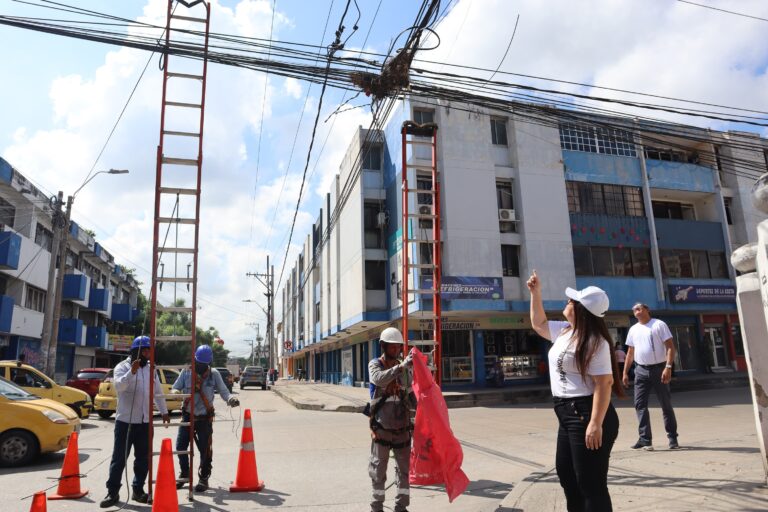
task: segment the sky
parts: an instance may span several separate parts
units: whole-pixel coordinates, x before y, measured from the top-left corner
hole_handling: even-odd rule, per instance
[[[441,62],[501,70],[496,79],[572,92],[638,99],[618,93],[503,74],[516,73],[760,110],[768,105],[768,45],[764,44],[768,21],[729,14],[673,0],[442,0],[445,15],[436,28],[442,42],[436,50],[420,52],[418,66],[449,70]],[[76,196],[73,219],[96,234],[97,239],[121,263],[136,270],[146,294],[151,280],[152,230],[156,147],[158,142],[162,75],[154,55],[102,157],[97,157],[149,58],[147,52],[75,40],[0,25],[3,71],[0,81],[0,155],[47,193],[71,193],[81,185],[90,170],[130,169],[128,176],[98,176]],[[208,74],[200,237],[198,326],[218,328],[227,348],[235,355],[246,355],[255,332],[249,323],[259,323],[263,334],[266,325],[264,288],[246,272],[265,272],[268,255],[280,275],[321,87],[248,70],[211,65]],[[211,31],[254,37],[284,41],[328,45],[346,4],[345,0],[213,0]],[[359,98],[352,104],[362,106],[326,119],[342,102],[343,92],[331,89],[326,92],[303,198],[285,271],[292,267],[356,128],[370,124],[370,111]],[[358,0],[361,13],[358,29],[347,42],[347,49],[386,53],[394,37],[413,23],[420,3],[414,0]],[[164,25],[166,0],[62,0],[80,7]],[[702,4],[768,19],[768,3],[763,0],[697,0]],[[58,17],[49,10],[8,0],[0,0],[0,15]],[[697,120],[685,120],[717,129],[735,128],[726,124]],[[168,287],[158,296],[162,302],[173,299]],[[488,79],[489,72],[458,70]],[[519,26],[503,61],[518,16]]]

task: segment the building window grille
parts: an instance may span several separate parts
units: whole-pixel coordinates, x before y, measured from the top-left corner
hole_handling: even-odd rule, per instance
[[[569,209],[569,213],[584,213],[617,216],[623,216],[644,217],[645,215],[642,193],[639,187],[624,186],[584,182],[566,181],[566,189]]]
[[[567,150],[631,157],[638,157],[631,133],[624,130],[613,128],[594,127],[577,123],[561,123],[559,127],[561,148]]]
[[[421,124],[434,123],[434,110],[422,109],[414,109],[413,113],[414,123]]]
[[[490,122],[491,126],[492,145],[508,146],[507,133],[506,120],[504,119],[491,118]]]
[[[650,250],[642,248],[587,246],[573,246],[575,272],[577,276],[639,277],[652,277],[653,273],[651,265]]]
[[[720,279],[728,277],[724,252],[713,251],[678,249],[661,249],[660,254],[663,276],[669,278],[679,278]]]
[[[25,308],[40,312],[44,312],[45,308],[46,291],[29,285],[27,285],[27,291],[25,301]]]
[[[501,245],[503,276],[508,277],[519,277],[520,274],[519,269],[519,247],[515,245]]]
[[[52,252],[53,233],[40,223],[37,223],[36,227],[35,238],[35,243],[39,246],[44,248],[50,252]]]

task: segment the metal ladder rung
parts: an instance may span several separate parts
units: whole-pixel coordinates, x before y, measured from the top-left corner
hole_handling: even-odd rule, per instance
[[[192,225],[197,223],[197,220],[192,218],[185,218],[163,217],[159,217],[158,220],[159,223],[178,224],[185,224]]]
[[[407,193],[428,194],[432,195],[436,194],[436,191],[432,189],[408,189]],[[430,205],[419,205],[422,206],[432,206]]]
[[[184,73],[167,72],[167,76],[170,77],[183,78],[187,79],[202,80],[204,76],[200,75],[196,75]]]
[[[169,283],[193,283],[195,280],[195,278],[187,277],[160,277],[156,279],[158,282]]]
[[[192,342],[192,336],[176,336],[170,335],[168,336],[156,336],[154,341],[165,342]]]
[[[170,106],[189,108],[197,108],[201,110],[202,106],[201,104],[197,104],[182,102],[170,101],[166,101],[165,105]]]
[[[174,187],[160,187],[160,193],[175,194],[184,195],[197,195],[197,189],[180,188]]]
[[[158,305],[157,310],[162,312],[181,313],[190,313],[194,310],[192,307],[170,306],[162,306]],[[164,366],[164,368],[179,368],[174,366]],[[160,366],[155,366],[158,367]]]
[[[199,160],[195,159],[168,157],[162,156],[162,163],[166,164],[175,165],[180,165],[197,166],[199,161]]]
[[[408,264],[409,269],[410,268],[423,269],[433,269],[437,268],[436,265],[432,264]]]
[[[419,170],[423,170],[431,172],[433,171],[433,167],[425,165],[415,164],[406,164],[406,168],[414,169]],[[440,173],[436,171],[437,175],[438,174]]]
[[[416,145],[429,146],[433,146],[433,144],[431,141],[413,140],[406,140],[406,144]]]
[[[435,346],[436,344],[435,340],[409,340],[409,345],[416,345],[431,346]]]
[[[192,451],[188,450],[186,450],[180,451],[174,450],[170,453],[173,455],[179,455],[183,454],[186,455],[190,455]],[[159,451],[153,451],[152,454],[153,456],[157,456],[161,454],[161,452]],[[180,479],[176,481],[183,480],[187,480],[188,482],[188,479]]]
[[[437,293],[437,291],[433,289],[408,289],[407,291],[408,293],[423,294],[429,294],[433,295]]]
[[[407,241],[405,242],[412,243],[429,243],[433,244],[437,242],[435,240],[425,239],[417,239],[409,238],[405,240]]]
[[[157,249],[160,252],[174,253],[181,254],[194,254],[196,249],[190,248],[167,247],[162,247]]]
[[[184,21],[189,21],[193,22],[206,23],[208,22],[207,19],[201,18],[190,17],[177,15],[173,14],[175,15],[171,15],[171,19],[176,19]]]
[[[194,137],[200,137],[199,133],[192,132],[178,131],[170,131],[166,130],[162,132],[165,135],[181,136]]]
[[[409,218],[424,219],[434,220],[437,216],[432,214],[413,214],[409,213],[408,216]]]

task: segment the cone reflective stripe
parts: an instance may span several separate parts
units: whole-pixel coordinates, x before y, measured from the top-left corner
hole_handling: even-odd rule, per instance
[[[256,492],[261,491],[264,487],[264,482],[259,480],[257,470],[250,409],[246,409],[241,440],[241,445],[235,482],[230,488],[230,492]]]
[[[46,496],[45,492],[36,492],[33,498],[31,507],[29,512],[47,512],[47,507]]]
[[[178,512],[179,508],[171,442],[171,438],[164,438],[162,442],[152,506],[152,512]]]
[[[88,494],[88,489],[81,489],[80,484],[79,454],[78,447],[78,432],[73,432],[70,437],[56,494],[49,496],[48,500],[78,499],[83,497]]]

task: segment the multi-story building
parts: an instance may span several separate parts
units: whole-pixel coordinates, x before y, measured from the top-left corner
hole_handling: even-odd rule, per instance
[[[768,141],[752,133],[715,131],[620,118],[594,117],[573,121],[513,117],[507,112],[413,99],[400,103],[380,133],[370,135],[361,127],[355,135],[312,231],[282,290],[282,327],[280,337],[284,375],[294,375],[300,367],[311,379],[346,383],[367,382],[367,361],[378,354],[378,333],[388,324],[400,327],[402,267],[401,126],[405,120],[436,123],[441,204],[442,274],[445,281],[482,284],[474,296],[443,293],[443,381],[447,384],[484,384],[490,367],[500,363],[507,381],[523,383],[546,379],[546,342],[530,329],[526,278],[535,268],[542,280],[545,307],[551,318],[561,317],[565,287],[596,285],[606,290],[612,303],[606,320],[616,341],[622,342],[632,321],[631,306],[640,301],[671,326],[677,348],[677,371],[698,371],[708,361],[719,370],[746,368],[735,304],[734,272],[728,262],[731,250],[754,239],[755,226],[764,217],[751,207],[750,192],[756,173],[766,172]],[[430,147],[414,145],[407,148],[408,164],[429,164]],[[412,219],[408,231],[417,237],[431,237],[430,220]],[[409,304],[409,317],[432,309],[430,300],[415,295]],[[409,338],[415,345],[429,326],[428,321],[411,320]],[[415,193],[408,211],[430,208],[432,195]],[[410,187],[431,189],[429,174],[409,176]],[[429,253],[410,243],[411,262],[429,262]],[[430,269],[414,269],[411,282],[421,283]]]
[[[41,339],[53,240],[52,213],[49,198],[7,162],[0,157],[0,287],[0,359],[15,359],[24,354],[25,362],[41,367]],[[128,325],[135,318],[139,288],[135,278],[114,262],[114,257],[97,242],[92,235],[75,222],[71,221],[59,325],[56,371],[56,380],[64,380],[83,367],[110,366],[119,355],[114,353],[114,349],[125,349],[124,345],[113,346],[109,335],[132,334]]]

